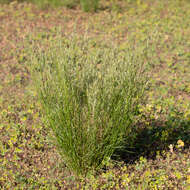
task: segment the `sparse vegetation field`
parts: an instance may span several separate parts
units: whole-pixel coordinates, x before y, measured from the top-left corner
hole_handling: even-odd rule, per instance
[[[190,2],[185,0],[135,1],[99,1],[99,2],[95,12],[84,12],[76,6],[71,10],[65,7],[41,8],[28,2],[12,2],[8,4],[0,4],[0,189],[8,190],[33,189],[131,189],[153,189],[157,190],[174,189],[190,190],[190,38]],[[62,136],[68,131],[58,127],[62,125],[70,127],[70,135]],[[141,64],[146,72],[141,72]],[[113,125],[118,127],[118,130],[112,129]],[[70,150],[68,154],[63,151]],[[145,84],[147,77],[149,82]],[[66,145],[63,140],[67,139]],[[95,133],[90,133],[91,129]],[[120,141],[116,141],[117,137]]]

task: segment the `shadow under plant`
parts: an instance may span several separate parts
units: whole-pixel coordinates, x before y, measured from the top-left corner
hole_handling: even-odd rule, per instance
[[[154,119],[144,115],[140,115],[141,121],[136,122],[133,127],[133,130],[130,136],[126,137],[126,144],[124,144],[122,149],[117,149],[111,159],[122,161],[126,163],[132,163],[138,160],[141,156],[153,159],[155,159],[158,154],[162,154],[166,150],[168,150],[174,147],[174,152],[176,147],[177,142],[184,142],[184,147],[182,144],[182,149],[188,148],[190,144],[190,120],[183,117],[183,113],[181,113],[175,110],[176,111],[170,111],[164,119]]]

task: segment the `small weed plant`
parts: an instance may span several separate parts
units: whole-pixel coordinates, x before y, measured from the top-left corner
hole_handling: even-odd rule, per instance
[[[98,8],[99,0],[80,0],[81,7],[83,11],[87,12],[92,11],[96,11]]]
[[[48,45],[48,48],[39,48],[34,51],[31,64],[32,74],[42,108],[43,113],[47,121],[48,125],[53,131],[58,149],[66,165],[78,175],[86,175],[89,171],[93,171],[101,167],[111,156],[116,149],[120,147],[131,131],[131,125],[139,105],[144,99],[144,91],[147,84],[147,78],[145,72],[144,62],[141,56],[145,54],[137,49],[119,50],[113,46],[97,45],[91,40],[86,38],[80,39],[75,36],[69,39],[63,39],[56,40]]]

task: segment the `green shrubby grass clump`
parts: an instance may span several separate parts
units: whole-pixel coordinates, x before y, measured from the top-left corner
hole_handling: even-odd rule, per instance
[[[125,51],[120,51],[114,47],[94,47],[93,42],[88,39],[77,39],[77,36],[70,39],[59,39],[51,44],[45,50],[39,49],[32,57],[31,61],[33,77],[42,106],[42,110],[48,122],[49,127],[53,130],[59,150],[67,166],[78,174],[85,174],[92,170],[99,168],[106,160],[110,158],[113,153],[122,143],[125,136],[131,132],[131,124],[138,108],[138,106],[143,100],[143,95],[145,87],[147,83],[147,79],[144,74],[144,63],[142,60],[143,53],[137,50],[133,51],[129,49]]]
[[[80,4],[83,11],[87,12],[92,11],[96,11],[98,9],[99,1],[100,0],[80,0]]]

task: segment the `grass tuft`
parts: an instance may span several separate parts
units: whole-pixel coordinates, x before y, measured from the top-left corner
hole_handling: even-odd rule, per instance
[[[105,160],[109,159],[115,150],[121,146],[125,136],[130,133],[133,120],[139,105],[143,100],[144,89],[147,83],[147,79],[145,73],[144,63],[141,58],[144,53],[137,50],[133,51],[129,49],[121,51],[114,47],[94,47],[89,39],[78,39],[74,37],[71,39],[59,39],[59,41],[51,43],[49,48],[45,50],[39,49],[34,55],[31,61],[33,77],[38,94],[39,99],[42,105],[43,112],[48,122],[49,127],[53,130],[56,140],[58,148],[67,166],[78,175],[85,175],[90,171],[96,170],[101,167]]]

